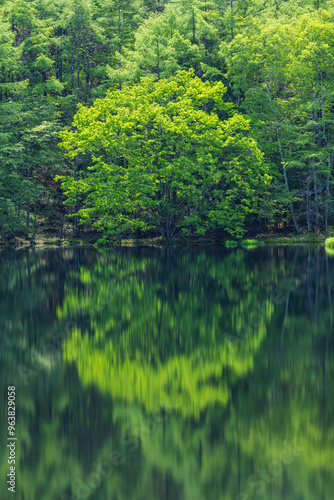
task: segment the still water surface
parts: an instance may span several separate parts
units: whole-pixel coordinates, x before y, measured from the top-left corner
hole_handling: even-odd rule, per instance
[[[333,342],[334,258],[325,254],[324,249],[277,247],[248,250],[211,248],[165,249],[147,248],[123,249],[102,253],[89,249],[3,251],[0,255],[1,388],[2,394],[0,433],[0,498],[27,500],[234,500],[266,499],[275,500],[330,500],[334,498],[334,350]],[[8,492],[5,477],[9,473],[7,439],[7,386],[16,385],[16,494]]]

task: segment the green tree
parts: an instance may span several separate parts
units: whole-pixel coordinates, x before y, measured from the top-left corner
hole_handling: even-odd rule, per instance
[[[53,74],[53,63],[49,52],[51,28],[46,20],[40,18],[35,2],[18,1],[5,3],[1,10],[2,40],[1,48],[3,57],[1,64],[0,109],[0,169],[1,173],[0,200],[1,233],[10,237],[24,231],[26,236],[34,238],[37,228],[37,209],[41,210],[45,200],[53,192],[49,188],[55,174],[64,171],[61,165],[61,152],[57,145],[56,137],[59,131],[59,116],[55,95],[62,91],[63,87]],[[49,176],[49,170],[53,170],[53,175]]]
[[[139,81],[140,77],[147,76],[153,76],[158,79],[173,76],[177,70],[188,70],[191,66],[197,75],[213,81],[223,79],[223,62],[219,54],[219,31],[223,30],[221,23],[222,16],[225,11],[225,4],[220,0],[192,0],[188,3],[183,0],[174,0],[166,4],[164,11],[152,15],[144,21],[135,33],[134,46],[124,52],[119,58],[119,68],[108,67],[108,74],[112,82],[125,81]]]
[[[223,50],[228,66],[228,76],[233,86],[234,98],[238,100],[243,111],[252,117],[252,123],[254,134],[267,161],[271,163],[271,172],[278,182],[271,185],[277,187],[273,194],[277,201],[281,200],[281,219],[286,206],[290,208],[290,217],[298,233],[300,224],[307,226],[309,232],[320,229],[327,231],[330,216],[333,214],[331,190],[332,178],[332,151],[333,137],[331,104],[333,97],[332,74],[332,63],[334,54],[332,38],[333,20],[329,12],[320,10],[309,14],[297,14],[291,21],[284,13],[278,19],[252,20],[243,32],[236,35],[232,43],[223,43]],[[282,185],[285,185],[285,196],[282,197]]]
[[[100,230],[104,230],[104,242],[110,237],[142,229],[156,229],[166,241],[171,241],[178,235],[187,234],[192,230],[202,235],[210,228],[222,227],[230,234],[243,235],[245,216],[256,209],[258,199],[269,178],[266,167],[262,162],[262,155],[253,139],[248,137],[249,123],[243,116],[234,112],[231,105],[222,99],[227,89],[220,83],[204,83],[191,72],[177,72],[176,77],[158,82],[150,78],[142,79],[139,85],[108,92],[106,99],[96,101],[92,108],[80,107],[73,124],[76,130],[61,132],[62,147],[66,148],[70,157],[85,153],[92,154],[92,165],[86,178],[77,180],[72,177],[63,178],[63,188],[70,202],[80,196],[85,204],[79,212],[82,221],[90,221]]]

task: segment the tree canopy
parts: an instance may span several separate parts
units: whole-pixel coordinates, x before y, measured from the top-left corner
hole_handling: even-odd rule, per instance
[[[255,141],[248,137],[249,121],[234,110],[232,105],[224,101],[225,87],[221,82],[214,83],[204,82],[192,72],[179,71],[173,78],[156,81],[151,78],[142,78],[139,84],[124,87],[120,90],[109,90],[105,99],[95,101],[92,107],[80,106],[73,123],[74,130],[61,132],[62,144],[73,158],[83,153],[91,155],[92,166],[88,167],[89,172],[84,179],[64,178],[63,187],[70,201],[79,196],[83,202],[79,214],[82,221],[91,220],[95,226],[104,230],[105,237],[125,234],[138,230],[158,229],[165,240],[171,241],[180,234],[185,235],[192,231],[203,234],[209,229],[219,227],[234,235],[243,235],[246,216],[257,208],[261,194],[270,179]]]
[[[152,150],[149,162],[161,147],[161,158],[172,154],[174,161],[169,165],[175,171],[172,183],[179,188],[173,209],[171,199],[168,206],[173,212],[173,229],[165,234],[167,241],[175,234],[200,233],[238,237],[245,231],[254,234],[281,231],[332,235],[334,224],[333,170],[333,50],[334,0],[310,0],[299,2],[288,0],[242,0],[227,2],[220,0],[169,0],[164,1],[94,0],[58,1],[40,0],[1,0],[0,8],[0,237],[11,238],[22,235],[33,241],[38,232],[50,230],[61,237],[63,224],[73,222],[76,236],[78,232],[77,220],[81,217],[83,232],[91,231],[93,221],[107,241],[118,232],[136,231],[137,237],[158,235],[162,226],[155,214],[159,200],[152,201],[159,188],[165,201],[166,197],[155,182],[143,190],[134,210],[133,191],[130,195],[131,215],[123,200],[111,217],[93,215],[93,199],[87,191],[81,196],[77,183],[75,199],[71,194],[77,181],[86,186],[91,185],[96,152],[86,150],[71,157],[59,145],[59,131],[79,132],[71,127],[80,104],[93,111],[115,99],[123,110],[131,108],[133,99],[153,113],[154,104],[135,94],[137,88],[159,84],[163,87],[179,80],[180,71],[189,72],[189,80],[225,90],[224,109],[215,111],[213,103],[194,111],[206,113],[207,124],[217,116],[221,122],[234,123],[240,137],[252,138],[263,155],[260,167],[253,147],[243,146],[254,152],[248,155],[254,181],[247,174],[247,159],[240,141],[235,151],[210,136],[204,123],[197,130],[199,142],[189,138],[192,130],[189,121],[177,131],[168,129],[167,123],[172,115],[172,104],[157,102],[161,122],[148,123],[148,115],[142,114],[142,126],[149,126],[148,141],[141,151],[146,155],[149,144]],[[131,169],[141,150],[133,146],[127,130],[127,156],[119,149],[112,177],[123,176],[131,151],[134,155],[129,164]],[[235,172],[235,183],[242,183],[237,196],[235,184],[230,188],[228,179],[221,175],[221,186],[211,195],[218,178],[210,180],[215,164],[217,176],[227,171],[225,160]],[[58,176],[73,177],[73,182],[66,205]],[[180,175],[181,161],[189,162],[187,169],[194,189],[185,185],[185,178]],[[199,159],[198,168],[201,173],[196,178],[194,167],[196,146]],[[101,149],[101,162],[111,166],[111,160]],[[180,88],[173,112],[183,114],[175,109],[183,98]],[[95,177],[107,171],[95,163]],[[148,182],[148,166],[139,178]],[[266,172],[271,182],[257,182]],[[204,167],[204,140],[208,143]],[[191,103],[184,108],[193,116]],[[219,147],[225,159],[219,162]],[[148,197],[151,205],[140,205]],[[212,131],[224,125],[212,124]],[[102,182],[107,193],[108,180]],[[190,212],[182,210],[188,202]],[[235,209],[231,209],[234,196]],[[166,175],[161,180],[168,183]]]

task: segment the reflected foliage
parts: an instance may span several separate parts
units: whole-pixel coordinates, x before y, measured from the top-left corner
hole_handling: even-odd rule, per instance
[[[150,256],[141,257],[112,254],[91,269],[82,268],[80,274],[81,289],[79,295],[76,290],[67,295],[58,316],[63,319],[71,317],[77,312],[85,318],[86,326],[81,330],[76,329],[64,349],[65,359],[77,362],[79,373],[85,385],[97,383],[104,392],[111,393],[113,397],[141,403],[149,410],[154,406],[154,401],[162,395],[170,398],[183,414],[199,417],[200,412],[215,403],[227,404],[229,398],[228,379],[222,374],[228,371],[230,379],[235,380],[251,371],[254,363],[254,356],[266,334],[266,323],[272,314],[272,306],[268,303],[259,325],[253,329],[251,337],[247,343],[237,334],[241,333],[241,318],[252,313],[252,301],[265,297],[266,284],[264,272],[251,270],[242,250],[228,253],[222,260],[217,253],[203,250],[191,252],[180,250],[165,249],[159,260]],[[242,276],[248,276],[245,282]]]
[[[334,486],[332,470],[334,442],[333,364],[333,300],[334,270],[332,257],[323,251],[303,248],[260,248],[250,250],[211,248],[168,249],[136,248],[104,253],[88,250],[42,251],[1,254],[1,375],[3,399],[0,433],[5,437],[6,385],[17,385],[17,493],[26,499],[134,499],[194,500],[209,499],[248,500],[262,495],[273,500],[311,500],[331,497]],[[106,478],[97,472],[117,452],[121,461]],[[8,473],[7,454],[4,448],[0,452],[0,469],[2,478]],[[1,498],[11,498],[2,483]],[[45,349],[52,342],[55,349]]]

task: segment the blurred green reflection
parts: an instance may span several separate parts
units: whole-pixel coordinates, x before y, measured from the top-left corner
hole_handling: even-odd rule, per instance
[[[331,499],[334,489],[333,316],[334,263],[324,251],[304,248],[260,248],[251,250],[212,248],[180,249],[124,249],[104,254],[89,250],[29,251],[1,254],[1,379],[3,390],[3,416],[0,427],[3,444],[6,437],[6,386],[17,384],[17,494],[26,500],[46,499],[161,499],[172,500],[269,498],[273,500],[298,500]],[[0,470],[2,479],[8,473],[7,454],[4,443],[0,450]],[[102,477],[111,456],[120,460],[107,477]],[[11,498],[4,480],[1,485],[1,498]]]

